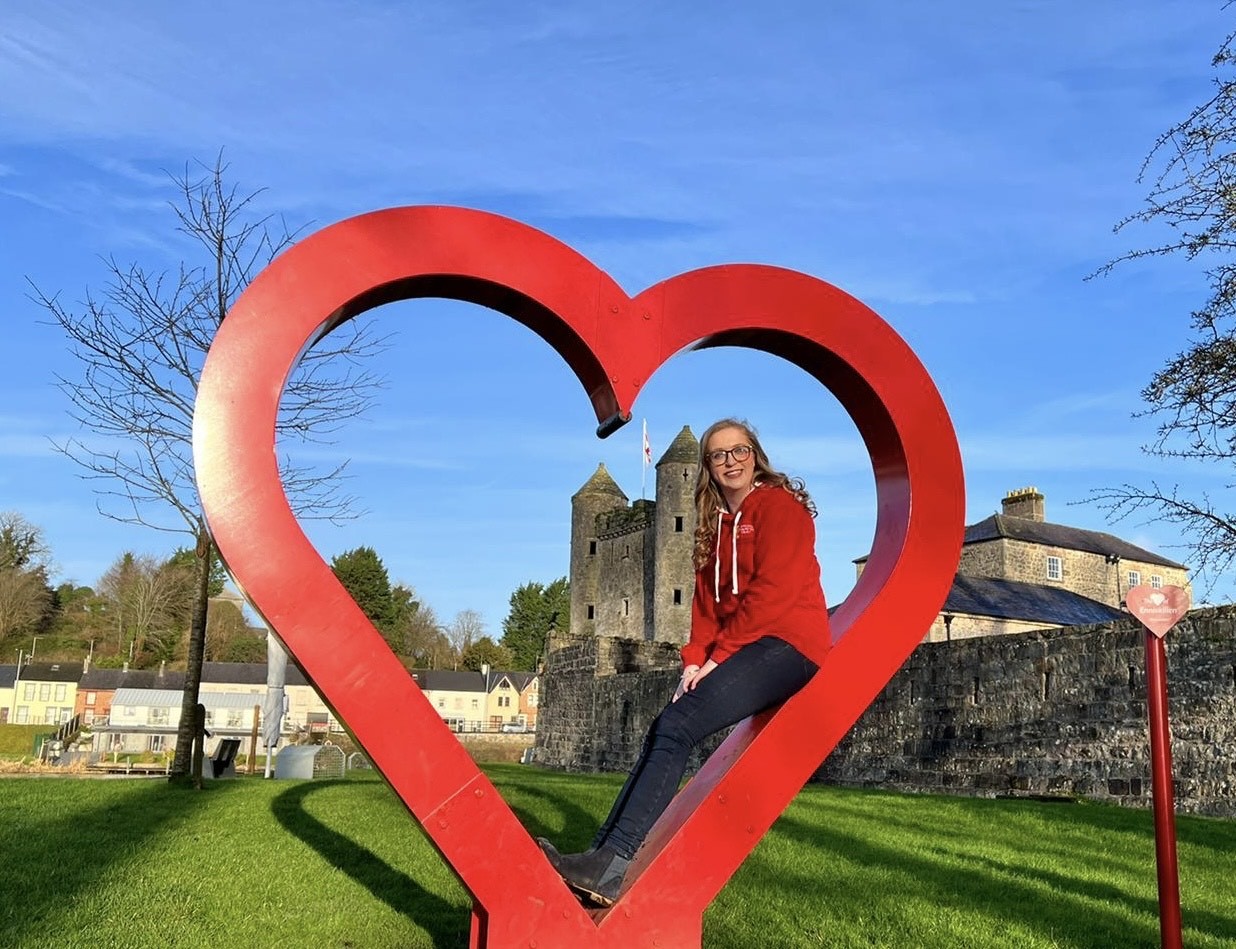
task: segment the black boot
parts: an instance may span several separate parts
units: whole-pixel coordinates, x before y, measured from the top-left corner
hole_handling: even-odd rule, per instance
[[[612,905],[618,898],[622,882],[630,860],[619,855],[616,850],[607,845],[596,850],[579,854],[559,855],[555,868],[571,888],[587,896],[594,902],[602,906]]]

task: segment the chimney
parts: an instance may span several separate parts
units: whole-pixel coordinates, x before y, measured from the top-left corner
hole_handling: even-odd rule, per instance
[[[1045,522],[1045,496],[1034,487],[1030,486],[1009,491],[1002,501],[1002,515],[1010,517],[1015,517],[1040,522]]]

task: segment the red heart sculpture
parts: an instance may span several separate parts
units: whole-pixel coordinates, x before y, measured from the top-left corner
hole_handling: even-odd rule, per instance
[[[1130,589],[1126,596],[1126,604],[1132,614],[1158,638],[1163,639],[1169,630],[1187,613],[1190,607],[1190,596],[1188,591],[1181,587],[1172,585],[1155,588],[1148,585],[1138,585]]]
[[[236,302],[217,335],[202,374],[195,418],[195,465],[204,510],[221,554],[245,593],[462,879],[474,900],[472,947],[566,947],[699,946],[703,911],[809,777],[918,644],[943,603],[959,561],[964,509],[961,461],[954,432],[936,388],[909,348],[875,313],[846,293],[812,276],[763,265],[728,265],[683,273],[629,298],[606,273],[562,243],[519,222],[477,211],[443,206],[383,210],[346,220],[311,235],[274,261]],[[780,709],[740,724],[670,806],[634,863],[620,901],[597,921],[581,908],[518,821],[300,530],[282,489],[274,447],[276,409],[286,379],[304,349],[347,319],[376,305],[412,297],[454,298],[490,306],[531,328],[557,351],[580,379],[595,409],[602,436],[626,420],[642,385],[663,362],[687,347],[739,345],[779,355],[814,376],[844,404],[870,451],[878,492],[874,545],[857,586],[832,617],[835,645],[812,681]]]

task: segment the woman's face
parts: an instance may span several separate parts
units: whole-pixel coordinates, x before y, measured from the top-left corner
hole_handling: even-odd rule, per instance
[[[742,428],[726,427],[718,430],[710,436],[706,445],[705,460],[711,476],[732,509],[752,490],[755,473],[755,455],[748,438]],[[735,457],[734,448],[741,455],[746,448],[746,457],[741,459]]]

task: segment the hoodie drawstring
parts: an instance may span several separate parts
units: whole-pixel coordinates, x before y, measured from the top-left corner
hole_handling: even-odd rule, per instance
[[[736,597],[739,592],[739,588],[737,572],[737,544],[738,528],[742,515],[741,509],[735,516],[732,533],[731,567],[732,581],[731,590]],[[714,556],[714,601],[719,603],[720,563],[721,528],[723,523],[724,513],[719,511]]]

